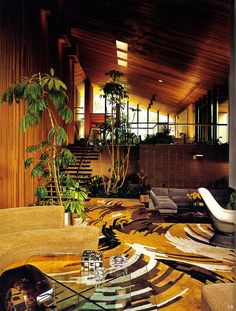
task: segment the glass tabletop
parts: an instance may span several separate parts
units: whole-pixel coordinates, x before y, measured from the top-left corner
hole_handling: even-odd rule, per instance
[[[114,264],[111,257],[103,258],[103,266],[93,271],[83,271],[82,254],[44,254],[39,256],[33,256],[27,259],[25,265],[31,265],[43,272],[49,281],[52,291],[50,292],[48,288],[43,292],[39,298],[48,306],[47,310],[62,310],[66,311],[81,310],[119,310],[117,311],[130,310],[157,310],[156,306],[155,297],[150,286],[146,282],[144,277],[148,272],[148,266],[144,264],[144,261],[139,254],[126,255],[124,264],[123,266]],[[16,308],[17,311],[22,309]]]
[[[47,254],[39,256],[31,256],[24,264],[35,266],[47,276],[52,286],[55,299],[54,305],[51,306],[52,309],[63,310],[90,310],[125,310],[131,300],[131,276],[128,272],[128,268],[118,266],[111,268],[109,258],[104,260],[103,267],[99,268],[94,271],[83,271],[82,258],[81,254]]]

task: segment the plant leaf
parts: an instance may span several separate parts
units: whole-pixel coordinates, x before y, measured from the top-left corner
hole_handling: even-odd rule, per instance
[[[49,80],[48,87],[49,91],[53,89],[54,85],[54,78],[52,78]]]
[[[46,161],[49,159],[49,154],[47,153],[43,153],[40,158],[41,160],[45,162]]]
[[[41,176],[43,173],[44,169],[41,165],[37,165],[32,169],[31,174],[32,177]]]
[[[56,132],[55,128],[53,128],[49,131],[48,136],[48,141],[52,141],[54,138],[56,134]]]
[[[47,140],[43,141],[40,145],[40,149],[42,149],[50,145],[50,142]]]
[[[26,150],[28,153],[32,153],[37,151],[39,149],[39,145],[32,145],[28,146]]]
[[[24,99],[24,95],[25,85],[23,85],[19,83],[15,86],[14,93],[15,100],[18,104],[20,101],[20,100]]]
[[[13,89],[9,89],[9,91],[7,95],[8,100],[8,104],[11,105],[13,104],[14,97],[13,94]]]
[[[27,159],[26,159],[24,163],[24,167],[26,168],[30,167],[30,166],[33,162],[33,158],[31,157]]]
[[[41,87],[44,88],[47,83],[48,83],[49,79],[48,77],[43,77],[41,80]]]
[[[48,196],[48,191],[46,187],[44,186],[38,186],[36,189],[36,196],[38,200],[45,200]]]
[[[54,69],[52,68],[50,68],[50,74],[53,78],[54,76]]]
[[[64,143],[68,144],[67,143],[68,141],[68,137],[66,131],[63,129],[65,128],[59,127],[56,129],[57,139],[57,145],[60,146]]]
[[[66,91],[67,90],[67,86],[60,80],[57,81],[59,82],[61,87]]]
[[[59,90],[60,88],[60,84],[58,79],[54,79],[55,86],[56,90]]]
[[[73,115],[71,109],[67,106],[63,107],[63,108],[58,110],[58,112],[63,120],[66,122],[64,123],[70,123],[72,121],[73,117]]]
[[[6,103],[7,99],[6,91],[2,96],[1,100],[1,104]]]

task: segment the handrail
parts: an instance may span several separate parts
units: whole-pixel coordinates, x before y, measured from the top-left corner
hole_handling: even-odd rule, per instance
[[[168,126],[166,127],[172,126],[176,127],[181,126],[187,126],[202,127],[221,126],[226,126],[229,124],[225,123],[205,123],[185,122],[180,123],[174,122],[150,122],[142,121],[140,122],[129,122],[131,133],[133,129],[134,130],[138,129],[141,130],[150,130],[158,132],[158,127],[161,126]],[[96,130],[100,130],[100,137],[101,135],[101,129],[98,127],[91,127],[89,133],[88,137],[86,140],[85,144],[87,145],[89,140],[91,140],[92,136],[92,132],[96,129]],[[145,125],[147,126],[140,127],[140,125]],[[80,164],[81,165],[83,159],[81,159]],[[80,168],[79,166],[78,171]]]
[[[77,171],[76,174],[77,178],[79,174],[79,171],[81,167],[85,154],[88,144],[89,136],[90,138],[91,130],[93,128],[90,128],[89,134],[87,140],[86,138],[84,144],[86,147],[86,149],[83,150],[83,153],[80,159],[80,163],[79,161]]]
[[[87,138],[86,138],[84,142],[84,146],[86,147],[83,151],[83,153],[78,164],[77,173],[76,171],[76,175],[78,178],[80,168],[81,168],[82,163],[84,159],[85,155],[87,152],[88,142],[91,138],[92,131],[95,129],[92,127],[90,127],[89,134]]]

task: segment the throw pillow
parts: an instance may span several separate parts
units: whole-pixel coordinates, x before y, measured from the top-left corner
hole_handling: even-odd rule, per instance
[[[153,191],[151,189],[149,195],[150,193],[150,197],[153,202],[154,206],[157,206],[158,202],[157,197]]]

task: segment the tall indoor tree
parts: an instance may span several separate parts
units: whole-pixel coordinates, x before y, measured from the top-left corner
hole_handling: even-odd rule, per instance
[[[2,103],[8,102],[10,106],[14,103],[19,104],[24,104],[26,108],[26,112],[20,123],[19,129],[24,132],[28,129],[48,119],[50,126],[45,138],[41,143],[35,145],[31,145],[25,150],[30,154],[35,154],[24,161],[25,168],[32,167],[31,176],[39,178],[39,184],[36,189],[37,204],[57,204],[64,205],[66,211],[70,211],[75,212],[84,219],[85,218],[84,201],[87,197],[87,192],[85,188],[80,187],[79,181],[73,179],[64,169],[69,166],[76,163],[76,159],[66,146],[68,142],[68,137],[66,132],[62,125],[64,123],[66,124],[72,121],[73,115],[71,110],[68,105],[67,87],[61,80],[54,75],[54,71],[51,67],[50,73],[40,74],[35,74],[30,77],[24,77],[18,82],[11,85],[2,96]]]
[[[129,123],[125,114],[128,97],[127,83],[124,74],[113,69],[105,74],[109,77],[108,81],[100,87],[103,93],[101,96],[104,97],[106,108],[110,105],[111,115],[106,117],[105,123],[102,127],[104,140],[110,159],[110,165],[107,175],[103,175],[103,181],[105,193],[108,195],[115,192],[123,186],[128,171],[130,152],[132,141],[132,133],[130,132]]]

